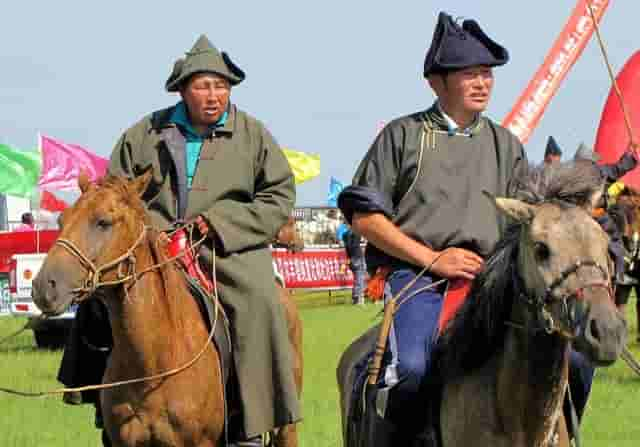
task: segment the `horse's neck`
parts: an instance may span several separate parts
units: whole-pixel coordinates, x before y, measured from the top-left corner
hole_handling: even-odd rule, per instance
[[[189,332],[194,330],[198,323],[196,319],[200,318],[197,306],[187,290],[182,284],[166,284],[160,270],[156,269],[143,274],[140,279],[125,292],[125,286],[121,286],[117,297],[107,300],[114,344],[114,354],[118,353],[118,358],[126,362],[128,370],[135,369],[139,373],[150,373],[174,367],[180,362],[185,348],[184,340],[194,339]],[[154,263],[154,259],[148,249],[136,254],[139,272]]]
[[[526,436],[530,445],[541,446],[547,445],[549,437],[554,432],[557,420],[561,414],[568,374],[568,359],[569,345],[567,341],[557,336],[551,336],[542,332],[531,333],[512,327],[507,333],[504,352],[498,362],[496,382],[499,411],[501,418],[507,427]]]

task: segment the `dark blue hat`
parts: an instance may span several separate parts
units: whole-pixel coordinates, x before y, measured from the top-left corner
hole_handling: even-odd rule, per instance
[[[544,157],[546,157],[550,155],[558,156],[562,156],[562,151],[553,136],[550,136],[548,139],[544,155]]]
[[[491,39],[485,34],[475,20],[465,20],[460,27],[448,14],[440,12],[431,45],[426,55],[424,67],[424,76],[458,70],[478,65],[492,66],[500,66],[506,64],[509,59],[507,50]]]

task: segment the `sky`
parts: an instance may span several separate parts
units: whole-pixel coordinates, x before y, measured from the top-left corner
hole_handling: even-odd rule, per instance
[[[367,1],[326,0],[322,2],[291,1],[239,2],[188,1],[174,2],[112,0],[108,2],[46,2],[25,0],[3,3],[0,30],[0,141],[24,149],[35,148],[38,132],[87,147],[107,158],[121,132],[150,112],[173,104],[180,99],[163,89],[175,59],[184,55],[202,32],[248,74],[246,81],[232,90],[232,102],[264,123],[282,146],[321,155],[322,175],[298,187],[297,205],[325,205],[331,175],[348,185],[357,165],[372,142],[379,123],[426,108],[435,100],[422,77],[422,67],[439,11],[477,20],[490,37],[507,47],[512,57],[508,65],[495,69],[496,86],[487,114],[500,123],[541,63],[574,8],[577,0],[540,0],[533,2],[495,0]],[[540,162],[548,135],[553,135],[569,157],[582,140],[592,146],[611,83],[594,36],[558,91],[525,148],[531,161]],[[600,26],[616,74],[640,46],[640,39],[635,35],[640,9],[638,0],[612,0]]]

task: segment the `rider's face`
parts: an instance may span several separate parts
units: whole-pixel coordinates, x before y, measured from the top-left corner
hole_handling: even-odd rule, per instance
[[[430,79],[430,83],[436,92],[442,105],[448,110],[453,113],[474,114],[482,112],[487,108],[491,95],[494,83],[492,68],[487,66],[474,66],[464,69],[451,72],[445,75],[436,75]]]
[[[192,125],[196,128],[205,128],[217,122],[226,110],[229,102],[231,86],[228,80],[218,75],[211,73],[201,73],[191,76],[180,92],[182,98],[186,105]]]

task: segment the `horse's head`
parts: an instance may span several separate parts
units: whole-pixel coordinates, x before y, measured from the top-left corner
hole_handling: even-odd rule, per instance
[[[144,240],[146,231],[144,206],[141,197],[151,178],[151,170],[130,182],[122,178],[110,176],[103,179],[97,184],[90,184],[86,176],[80,176],[79,184],[82,194],[75,204],[63,212],[60,219],[61,232],[58,240],[48,253],[47,257],[33,283],[33,295],[35,304],[46,314],[54,315],[63,312],[73,300],[82,299],[106,283],[120,280],[133,271],[135,260],[132,255],[134,249]]]
[[[614,362],[624,347],[626,336],[626,324],[615,305],[611,286],[612,265],[608,256],[608,238],[606,234],[583,207],[554,200],[531,204],[514,199],[494,199],[496,206],[521,226],[516,270],[523,284],[521,296],[516,298],[524,301],[525,306],[514,306],[514,318],[520,320],[525,328],[553,333],[572,340],[574,348],[582,352],[597,365],[606,365]]]
[[[290,216],[286,224],[281,227],[276,237],[276,243],[284,245],[290,250],[294,252],[301,252],[304,248],[304,240],[300,236],[297,230],[296,223],[294,218]]]

